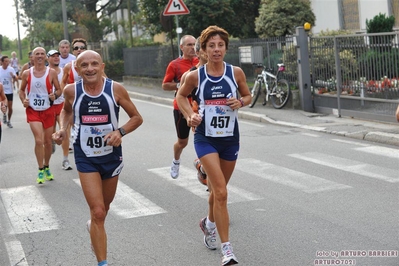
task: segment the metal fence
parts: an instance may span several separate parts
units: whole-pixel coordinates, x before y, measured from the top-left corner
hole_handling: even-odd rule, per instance
[[[347,116],[386,121],[393,121],[399,97],[399,54],[398,33],[386,33],[384,34],[363,34],[328,37],[310,37],[309,42],[309,49],[311,69],[311,78],[314,91],[314,104],[316,111],[329,113],[335,109]]]
[[[319,37],[309,36],[309,46],[300,48],[309,50],[309,56],[311,81],[313,97],[313,105],[316,112],[331,113],[337,111],[341,115],[384,121],[393,121],[396,108],[399,102],[399,49],[398,38],[399,32],[380,34],[365,34]],[[294,35],[280,38],[236,40],[230,41],[225,61],[231,64],[240,66],[244,71],[249,81],[256,76],[256,69],[251,62],[263,64],[269,68],[276,69],[276,64],[282,62],[287,66],[282,78],[288,80],[292,88],[299,87],[298,80],[298,69],[297,46]],[[169,62],[173,59],[173,54],[177,55],[176,45],[163,45],[159,46],[124,48],[124,63],[125,75],[143,77],[162,78]],[[243,60],[243,50],[250,48],[251,60]]]
[[[261,39],[231,40],[229,43],[229,48],[225,57],[225,62],[242,67],[248,79],[252,79],[255,75],[256,68],[251,64],[253,63],[241,62],[240,57],[240,47],[259,47],[258,57],[254,57],[255,63],[263,63],[266,67],[277,69],[277,63],[285,62],[284,53],[287,47],[295,48],[292,45],[293,41],[293,37],[283,37],[281,38]],[[161,78],[164,76],[166,68],[170,61],[174,59],[172,55],[178,55],[176,45],[163,45],[161,46],[140,47],[126,48],[123,50],[124,56],[125,75],[129,76],[133,76]],[[296,75],[297,71],[297,66],[294,67],[285,78],[295,83],[297,79]]]

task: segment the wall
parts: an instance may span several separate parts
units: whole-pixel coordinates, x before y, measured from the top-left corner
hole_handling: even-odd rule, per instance
[[[316,21],[314,26],[312,26],[312,33],[316,34],[323,30],[324,31],[328,29],[331,30],[336,30],[340,28],[339,21],[339,9],[337,0],[312,0],[311,3],[312,10],[316,17]],[[328,10],[328,12],[325,11]]]
[[[340,30],[340,19],[339,2],[343,0],[310,0],[312,9],[316,17],[316,21],[314,27],[312,27],[312,33],[315,34],[320,33],[320,31],[333,30]],[[390,15],[388,5],[390,2],[390,0],[358,0],[360,29],[356,30],[365,32],[366,28],[366,19],[371,19],[380,13],[385,14],[388,16]]]
[[[359,0],[359,17],[360,21],[361,29],[362,30],[366,31],[366,19],[370,20],[380,13],[385,14],[389,17],[388,10],[388,1],[386,0]]]

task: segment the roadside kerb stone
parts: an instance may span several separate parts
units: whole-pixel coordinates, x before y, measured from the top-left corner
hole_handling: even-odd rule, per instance
[[[367,122],[345,123],[347,119],[343,119],[338,123],[326,123],[326,127],[315,126],[298,124],[296,123],[281,121],[271,118],[264,114],[262,114],[241,110],[237,113],[239,118],[257,122],[274,124],[283,126],[299,128],[317,132],[337,135],[355,139],[363,140],[385,144],[399,146],[399,134],[374,131],[376,129],[372,128],[368,130],[364,130],[353,132],[332,130],[327,127],[351,124],[354,126],[369,126],[378,127],[384,130],[386,128],[388,129],[389,125],[379,124]],[[128,91],[129,94],[134,98],[140,99],[156,103],[164,104],[172,106],[173,99],[169,98],[150,95],[136,92]],[[317,117],[321,115],[313,115]]]
[[[399,135],[397,134],[388,133],[384,132],[370,132],[365,135],[364,139],[370,141],[376,142],[393,145],[399,146]]]

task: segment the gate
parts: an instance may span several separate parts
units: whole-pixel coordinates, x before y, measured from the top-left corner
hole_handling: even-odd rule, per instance
[[[377,34],[363,34],[320,37],[309,37],[309,51],[314,110],[317,112],[324,113],[334,113],[340,116],[356,117],[365,119],[392,122],[396,122],[395,112],[399,102],[399,49],[397,33],[381,33]]]

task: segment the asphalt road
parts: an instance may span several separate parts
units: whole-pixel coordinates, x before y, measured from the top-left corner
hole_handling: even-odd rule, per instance
[[[231,241],[241,265],[290,265],[294,266],[313,265],[349,265],[390,266],[399,265],[398,252],[398,192],[397,161],[399,154],[396,146],[374,143],[310,130],[263,123],[240,119],[241,149],[236,169],[229,187],[229,209],[231,220]],[[144,118],[144,124],[135,132],[126,136],[123,141],[125,166],[122,172],[116,198],[111,206],[106,225],[108,236],[108,259],[111,265],[165,265],[169,266],[188,265],[220,265],[220,250],[208,251],[202,244],[202,233],[198,226],[199,220],[206,215],[207,193],[197,180],[192,162],[196,156],[191,141],[183,153],[180,178],[172,180],[168,172],[172,157],[172,146],[176,139],[171,106],[142,100],[133,99]],[[72,154],[70,159],[74,169],[68,172],[61,169],[62,154],[58,146],[50,164],[56,180],[40,186],[35,183],[37,171],[33,148],[33,139],[20,103],[15,101],[14,129],[3,128],[3,137],[0,146],[0,265],[77,265],[96,265],[85,226],[89,212],[80,188]],[[122,114],[121,125],[128,118]]]

